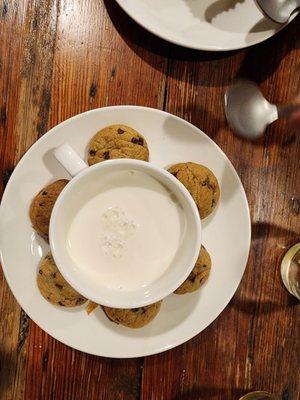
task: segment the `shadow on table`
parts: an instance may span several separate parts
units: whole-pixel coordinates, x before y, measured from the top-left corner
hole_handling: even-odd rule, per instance
[[[250,140],[235,134],[226,120],[224,107],[225,107],[224,103],[222,99],[218,99],[218,104],[214,107],[209,109],[195,103],[190,102],[185,106],[184,111],[183,118],[187,115],[187,120],[194,125],[198,127],[205,132],[213,139],[217,136],[220,130],[226,130],[227,134],[235,136],[235,141],[246,145],[250,145],[256,147],[262,147],[271,148],[272,145],[286,149],[291,148],[295,145],[295,143],[300,137],[294,129],[288,125],[287,121],[283,119],[276,121],[267,128],[264,135],[255,140]],[[300,63],[299,65],[299,75],[300,73]],[[225,93],[225,87],[224,89],[224,95]]]
[[[288,127],[287,121],[282,119],[275,122],[268,126],[263,136],[255,140],[250,140],[246,138],[240,136],[234,133],[227,123],[227,122],[223,123],[222,127],[226,127],[227,129],[231,130],[232,134],[236,136],[236,140],[246,144],[250,144],[255,147],[267,147],[273,144],[279,147],[286,148],[293,146],[297,138],[297,133],[292,129]]]
[[[245,78],[255,81],[256,83],[260,83],[270,76],[276,71],[278,66],[283,58],[294,49],[299,47],[298,33],[300,20],[300,14],[286,27],[274,36],[258,45],[248,48],[245,52],[245,56],[238,73],[236,77]],[[260,31],[262,26],[267,26],[265,20],[261,20],[252,30],[254,32]]]
[[[173,400],[198,400],[215,398],[216,395],[219,398],[237,400],[241,397],[247,393],[251,392],[253,390],[246,389],[248,390],[236,388],[220,388],[214,387],[202,386],[200,387],[195,387],[187,390],[182,393],[178,396],[178,395],[170,399]]]
[[[5,398],[5,395],[10,388],[12,387],[14,374],[10,371],[15,370],[16,364],[15,366],[15,362],[11,357],[11,355],[7,354],[4,350],[0,350],[0,397],[1,399]]]
[[[199,51],[186,48],[170,43],[160,38],[149,32],[139,25],[128,16],[115,1],[108,0],[104,0],[106,8],[114,26],[128,46],[141,58],[146,62],[157,68],[157,63],[154,64],[151,57],[147,57],[144,50],[155,54],[159,56],[173,60],[196,62],[201,62],[217,60],[221,60],[237,53],[237,51],[231,52],[219,52]],[[227,78],[218,73],[220,82],[227,81]],[[165,64],[161,63],[160,69],[165,71]],[[170,67],[168,72],[172,75],[172,69]]]
[[[105,5],[112,22],[119,33],[128,46],[141,58],[153,67],[164,72],[166,68],[165,63],[159,63],[147,54],[145,50],[162,57],[167,58],[171,61],[174,60],[197,63],[198,62],[215,61],[214,66],[209,70],[210,75],[200,84],[206,86],[224,86],[230,84],[233,78],[231,74],[226,75],[222,73],[222,60],[235,56],[240,59],[240,54],[244,54],[244,58],[236,77],[242,77],[253,80],[258,83],[262,82],[275,72],[282,59],[293,49],[297,46],[297,38],[298,26],[300,19],[300,15],[279,33],[262,43],[240,51],[219,52],[199,51],[186,48],[172,44],[151,34],[131,19],[121,8],[115,1],[108,0],[104,0]],[[189,78],[189,74],[184,74],[180,78],[177,68],[172,68],[172,63],[169,62],[167,74],[182,80]],[[253,28],[253,32],[257,32],[270,23],[261,21]],[[209,15],[214,14],[217,10],[209,12]]]
[[[217,104],[209,109],[200,104],[190,102],[185,106],[183,111],[181,108],[179,110],[175,109],[175,114],[179,114],[184,118],[207,134],[209,134],[209,137],[213,139],[217,136],[220,130],[224,128],[229,129],[225,117],[224,107],[223,103],[223,99],[219,99]],[[220,105],[220,100],[221,102],[221,108]]]
[[[236,310],[245,314],[252,315],[268,315],[292,307],[296,307],[298,303],[297,299],[290,295],[289,297],[288,304],[277,303],[274,301],[269,300],[247,299],[234,298],[230,303],[230,307]],[[283,286],[281,290],[284,290]]]
[[[291,239],[295,238],[295,242],[299,236],[299,233],[296,232],[292,230],[267,222],[262,222],[258,221],[252,223],[252,239],[259,239],[263,237],[282,238],[280,237],[288,238],[290,237]]]

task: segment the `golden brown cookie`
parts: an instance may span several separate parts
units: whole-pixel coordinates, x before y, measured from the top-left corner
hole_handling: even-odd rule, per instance
[[[209,254],[203,245],[201,247],[200,252],[194,268],[185,281],[178,287],[174,293],[178,294],[182,294],[189,293],[195,291],[201,287],[207,280],[210,273],[211,267],[211,259]]]
[[[40,292],[44,298],[53,304],[61,306],[69,307],[73,307],[78,306],[84,304],[87,300],[80,294],[76,290],[72,288],[69,284],[63,277],[59,271],[50,252],[46,257],[41,261],[38,272],[37,277],[37,282]]]
[[[86,311],[88,315],[92,313],[99,305],[96,303],[92,301],[89,301],[88,305],[86,307]]]
[[[167,170],[180,181],[188,190],[192,196],[198,208],[201,219],[207,217],[217,205],[220,195],[220,190],[218,182],[211,170],[202,165],[191,162],[181,163],[174,165]]]
[[[162,301],[158,302],[148,306],[131,309],[120,309],[107,307],[103,306],[103,309],[109,319],[115,323],[123,325],[130,328],[140,328],[146,325],[152,321],[158,313],[160,309]]]
[[[36,195],[32,201],[30,208],[30,217],[33,228],[42,236],[47,239],[49,234],[49,226],[51,214],[56,200],[61,192],[69,181],[65,179],[61,179],[52,183],[48,185],[44,188]]]
[[[137,159],[139,160],[148,161],[149,157],[149,153],[147,143],[144,137],[132,128],[124,125],[111,125],[99,131],[91,140],[88,147],[88,164],[92,165],[102,161],[110,159],[125,158]]]

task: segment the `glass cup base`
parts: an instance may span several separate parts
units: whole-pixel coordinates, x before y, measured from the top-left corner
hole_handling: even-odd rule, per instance
[[[300,301],[300,243],[297,243],[288,250],[285,254],[282,260],[281,265],[281,274],[282,280],[287,290]]]

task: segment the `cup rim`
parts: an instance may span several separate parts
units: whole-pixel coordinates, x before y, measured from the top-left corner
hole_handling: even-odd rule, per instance
[[[188,276],[194,267],[200,251],[202,236],[202,225],[198,209],[192,196],[183,184],[168,171],[149,162],[133,159],[115,159],[104,161],[93,165],[86,168],[73,177],[68,184],[64,188],[58,197],[53,208],[50,220],[49,235],[49,242],[53,258],[60,272],[69,284],[82,295],[88,299],[104,306],[119,308],[135,308],[149,305],[161,300],[175,291],[184,281]],[[182,273],[178,279],[171,283],[161,291],[138,302],[132,303],[129,299],[125,302],[121,302],[113,298],[110,301],[100,295],[96,297],[90,294],[88,288],[84,286],[69,273],[65,267],[57,250],[55,235],[57,216],[60,208],[64,206],[64,200],[68,192],[81,180],[87,175],[98,169],[100,170],[116,164],[128,166],[128,169],[133,168],[137,168],[137,170],[142,170],[145,174],[147,171],[155,171],[159,175],[163,175],[173,183],[183,195],[189,206],[192,212],[196,235],[196,239],[193,244],[193,256],[190,260],[190,267],[185,269],[185,273]]]

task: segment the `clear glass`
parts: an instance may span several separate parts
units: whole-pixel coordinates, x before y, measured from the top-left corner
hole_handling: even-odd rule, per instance
[[[267,392],[263,391],[256,391],[247,394],[240,398],[239,400],[275,400],[275,396]]]
[[[297,243],[286,252],[282,260],[281,265],[281,276],[284,284],[287,290],[299,300],[300,300],[300,243]]]

